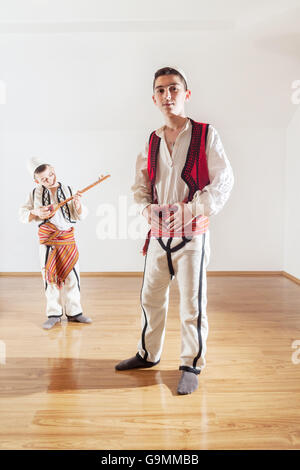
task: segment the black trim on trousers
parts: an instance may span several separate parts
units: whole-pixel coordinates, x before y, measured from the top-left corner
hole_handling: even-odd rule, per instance
[[[201,370],[186,366],[180,366],[179,369],[180,370],[191,372],[197,375],[199,375],[201,371]]]
[[[147,318],[145,310],[143,306],[142,298],[142,294],[144,285],[145,274],[147,258],[147,252],[146,254],[144,268],[143,280],[142,285],[140,296],[140,301],[144,316],[145,322],[144,329],[143,327],[142,334],[142,338],[141,336],[142,343],[142,347],[145,352],[144,358],[141,358],[145,360],[146,360],[148,356],[148,351],[146,350],[145,341],[145,335],[148,324]]]
[[[160,358],[158,361],[154,362],[148,361],[143,358],[142,357],[138,352],[136,355],[136,357],[144,363],[148,365],[148,367],[153,366],[154,366],[160,362]]]
[[[66,317],[69,318],[75,318],[83,314],[82,312],[79,313],[75,315],[71,316],[70,316],[66,314]]]
[[[48,259],[49,253],[51,246],[46,245],[48,246],[46,246],[45,261],[45,266],[46,268],[46,264]],[[46,278],[45,279],[45,291],[47,290],[48,284]]]
[[[63,316],[63,314],[59,315],[51,315],[47,317],[49,318],[53,318],[51,317],[58,318],[59,318]]]
[[[198,312],[197,327],[199,343],[199,350],[197,356],[194,358],[193,362],[193,366],[195,369],[198,359],[200,358],[202,351],[202,345],[201,328],[202,306],[202,292],[203,270],[204,257],[205,249],[205,243],[206,235],[204,232],[203,236],[202,253],[201,257],[200,272],[199,282],[198,299]]]
[[[191,238],[182,237],[182,242],[179,243],[179,244],[172,248],[170,246],[173,239],[174,238],[169,238],[167,242],[167,245],[164,244],[161,238],[161,237],[157,238],[157,239],[161,247],[166,251],[167,255],[168,266],[171,280],[172,280],[175,274],[174,269],[172,262],[171,254],[175,252],[184,247],[187,243],[191,241]]]
[[[77,279],[77,282],[79,291],[80,293],[80,284],[79,277],[75,269],[75,268],[74,266],[73,270]]]

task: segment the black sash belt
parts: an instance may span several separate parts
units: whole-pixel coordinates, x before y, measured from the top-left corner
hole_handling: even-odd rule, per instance
[[[189,242],[193,239],[190,238],[182,237],[182,242],[179,243],[179,244],[172,248],[170,246],[173,239],[174,238],[169,238],[166,245],[163,242],[161,238],[157,238],[158,241],[162,248],[166,251],[168,264],[171,280],[172,280],[175,274],[172,262],[171,254],[177,251],[182,248]]]

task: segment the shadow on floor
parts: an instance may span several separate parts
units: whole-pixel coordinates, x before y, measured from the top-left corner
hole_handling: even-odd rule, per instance
[[[115,371],[115,365],[122,359],[114,360],[103,360],[63,358],[8,358],[6,364],[0,367],[0,397],[8,396],[13,397],[36,393],[45,391],[50,392],[86,390],[121,389],[144,387],[162,384],[167,386],[173,395],[177,395],[177,386],[181,373],[179,370],[158,370],[159,364],[152,369],[137,369],[129,371]]]

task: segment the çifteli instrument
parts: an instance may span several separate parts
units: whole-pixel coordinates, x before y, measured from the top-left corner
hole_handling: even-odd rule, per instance
[[[55,213],[58,209],[70,201],[74,198],[75,194],[61,202],[56,204],[52,204],[46,207],[48,207],[48,208],[51,212],[48,218],[51,218]],[[78,192],[83,193],[87,191],[93,187],[100,183],[106,179],[110,177],[109,173],[108,175],[102,176],[104,175],[100,175],[97,181],[91,184]]]

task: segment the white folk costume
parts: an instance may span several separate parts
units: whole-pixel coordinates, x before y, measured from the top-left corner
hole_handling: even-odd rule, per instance
[[[208,334],[206,280],[206,269],[209,261],[210,251],[208,223],[209,217],[216,214],[222,209],[230,194],[233,184],[233,173],[217,131],[211,125],[199,123],[187,118],[186,126],[178,134],[171,157],[166,141],[163,127],[152,133],[144,151],[139,154],[137,159],[135,183],[132,187],[135,201],[141,205],[141,212],[148,204],[173,204],[177,202],[185,202],[195,218],[193,222],[192,236],[186,237],[184,231],[181,235],[171,233],[168,237],[153,235],[150,230],[144,249],[146,255],[143,282],[141,294],[142,318],[142,332],[138,347],[137,357],[148,363],[158,363],[161,356],[165,332],[170,282],[173,277],[177,278],[180,294],[181,344],[180,370],[185,370],[198,374],[205,366],[206,343]]]
[[[61,317],[64,312],[68,318],[76,317],[82,314],[82,309],[80,301],[80,277],[78,257],[78,252],[74,236],[74,226],[77,220],[83,220],[87,214],[87,208],[81,204],[82,208],[80,216],[76,211],[73,200],[60,208],[51,219],[42,221],[39,225],[40,255],[40,265],[45,287],[45,293],[47,302],[46,309],[46,315],[49,317]],[[20,222],[28,223],[29,219],[30,211],[39,207],[62,202],[74,194],[71,187],[58,183],[55,196],[53,199],[52,192],[42,185],[37,185],[35,189],[29,193],[27,200],[21,207],[19,211]]]

